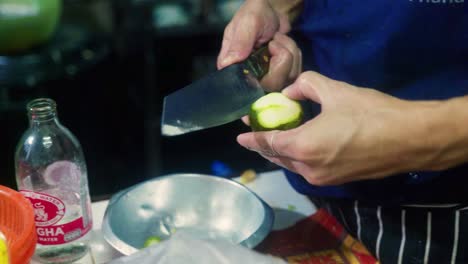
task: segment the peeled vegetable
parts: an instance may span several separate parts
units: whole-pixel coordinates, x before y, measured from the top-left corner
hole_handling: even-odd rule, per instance
[[[295,128],[301,124],[303,116],[303,111],[301,106],[297,101],[290,99],[281,93],[275,92],[266,95],[260,98],[251,105],[250,114],[249,112],[250,125],[253,131],[285,130]]]

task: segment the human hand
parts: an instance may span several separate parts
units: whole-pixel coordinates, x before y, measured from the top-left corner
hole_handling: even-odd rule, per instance
[[[301,175],[310,183],[316,185],[334,185],[358,180],[382,178],[395,173],[410,171],[428,162],[424,153],[427,149],[427,138],[417,136],[423,134],[424,126],[420,125],[423,118],[420,109],[426,107],[428,103],[416,103],[402,100],[371,89],[361,88],[329,79],[317,73],[311,72],[302,73],[295,83],[283,90],[284,94],[292,99],[301,100],[309,100],[321,104],[322,110],[320,114],[297,128],[285,131],[252,132],[239,135],[237,139],[238,143],[248,149],[258,152],[268,160]]]
[[[221,69],[231,64],[239,62],[247,58],[254,48],[266,43],[270,41],[268,45],[271,56],[269,72],[261,81],[262,86],[268,91],[278,91],[295,80],[302,70],[302,54],[300,50],[292,39],[285,35],[290,29],[290,24],[287,14],[278,11],[266,0],[247,0],[241,7],[227,26],[224,32],[221,51],[220,51],[217,62],[218,69]]]

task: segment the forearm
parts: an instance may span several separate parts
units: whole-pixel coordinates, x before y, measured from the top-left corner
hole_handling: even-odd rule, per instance
[[[441,170],[450,168],[463,163],[468,162],[468,96],[464,96],[442,101],[430,101],[417,103],[418,104],[414,117],[418,119],[414,124],[419,125],[418,132],[414,141],[418,142],[415,154],[420,153],[416,159],[415,165],[417,170]]]
[[[290,23],[294,22],[303,10],[303,0],[269,0],[269,1],[271,5],[277,12],[287,16]]]

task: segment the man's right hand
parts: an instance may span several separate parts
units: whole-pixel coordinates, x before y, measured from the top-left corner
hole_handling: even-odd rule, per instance
[[[219,69],[246,59],[256,46],[257,47],[270,41],[269,46],[269,50],[272,56],[270,63],[270,68],[269,72],[262,80],[262,85],[269,91],[278,91],[293,81],[302,71],[302,55],[300,50],[292,39],[285,35],[291,28],[288,15],[279,11],[267,0],[246,0],[225,29],[220,53],[218,57],[217,65]],[[292,0],[290,3],[297,2]]]

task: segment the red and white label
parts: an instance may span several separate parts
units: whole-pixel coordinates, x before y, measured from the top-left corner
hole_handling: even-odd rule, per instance
[[[65,216],[66,210],[65,204],[58,198],[47,194],[22,190],[21,193],[28,199],[29,199],[34,208],[35,216],[36,231],[38,236],[38,243],[44,245],[56,245],[66,243],[77,239],[85,235],[90,230],[92,225],[90,221],[86,226],[84,225],[83,216],[81,216],[67,223],[56,224]],[[82,213],[87,213],[86,210]]]

